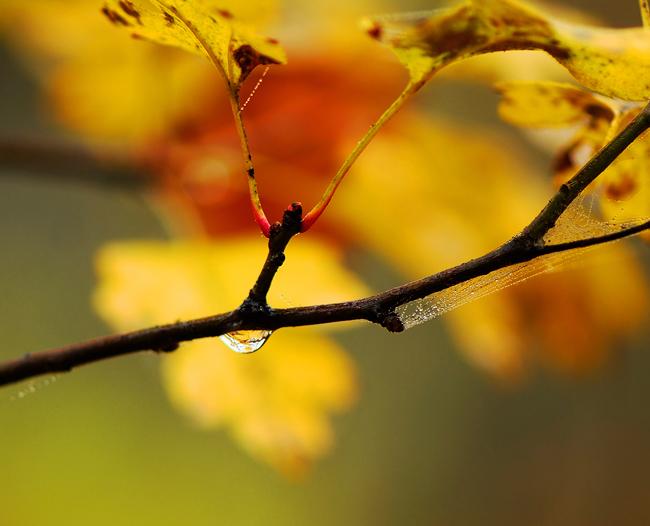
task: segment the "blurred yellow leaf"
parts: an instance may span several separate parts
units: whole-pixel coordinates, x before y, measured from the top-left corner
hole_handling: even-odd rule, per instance
[[[650,86],[643,79],[650,76],[650,32],[643,28],[611,29],[575,24],[555,19],[522,1],[514,0],[466,0],[456,6],[433,11],[429,17],[382,19],[367,19],[364,23],[367,32],[373,37],[388,44],[409,71],[412,84],[418,87],[424,84],[439,70],[449,64],[473,56],[497,51],[518,50],[540,50],[546,52],[566,68],[580,83],[597,92],[627,100],[645,100],[650,98]]]
[[[564,182],[578,171],[591,156],[626,125],[639,112],[639,106],[627,104],[590,93],[577,87],[545,82],[513,82],[500,84],[499,88],[503,96],[499,109],[502,117],[507,121],[522,127],[564,127],[581,124],[570,143],[559,152],[554,163],[555,176],[558,183]],[[650,138],[645,133],[620,155],[589,188],[599,199],[600,210],[604,219],[617,223],[636,222],[650,218]],[[640,235],[646,239],[650,239],[650,235],[646,231]]]
[[[650,137],[646,135],[633,145],[603,173],[599,188],[602,192],[600,203],[604,216],[618,222],[633,221],[642,218],[650,218]],[[640,234],[645,240],[650,241],[650,235],[647,231]]]
[[[102,3],[85,0],[1,0],[0,5],[0,29],[9,42],[29,59],[29,65],[41,78],[56,116],[67,126],[87,139],[116,142],[131,147],[138,147],[144,141],[151,140],[202,111],[200,102],[215,95],[210,68],[198,57],[170,47],[165,47],[149,42],[134,42],[110,26],[100,11]],[[278,9],[274,0],[253,0],[243,3],[236,0],[221,0],[218,6],[232,13],[234,18],[257,25],[266,24],[273,20]]]
[[[291,330],[274,334],[263,349],[251,356],[239,355],[228,350],[217,340],[205,340],[184,344],[180,350],[165,358],[163,370],[165,383],[172,402],[198,424],[205,427],[226,426],[235,440],[254,457],[269,464],[290,477],[302,476],[315,460],[327,453],[333,445],[333,433],[328,414],[347,410],[357,398],[357,386],[353,363],[344,351],[332,340],[310,329]]]
[[[356,384],[353,364],[341,348],[325,334],[324,327],[275,332],[262,349],[254,355],[240,355],[228,350],[217,338],[188,343],[166,358],[164,368],[165,384],[174,403],[203,426],[226,426],[241,445],[254,456],[290,475],[299,475],[332,447],[332,435],[329,414],[349,407],[356,397]],[[102,317],[118,331],[214,314],[239,306],[265,258],[265,247],[256,236],[218,243],[184,242],[146,242],[116,243],[103,248],[97,259],[100,282],[95,297],[96,308]],[[345,300],[369,294],[367,288],[342,265],[341,254],[326,244],[298,238],[289,250],[290,256],[280,272],[270,295],[271,304],[322,303]]]
[[[256,66],[262,64],[279,64],[287,62],[284,52],[275,39],[259,36],[245,24],[241,23],[230,11],[217,7],[212,0],[194,0],[190,2],[182,0],[108,0],[102,11],[109,21],[117,26],[126,28],[132,35],[156,42],[181,48],[187,51],[204,55],[214,64],[221,73],[232,91],[237,91],[242,83]]]
[[[160,134],[181,118],[188,118],[194,111],[195,100],[202,97],[206,83],[212,73],[209,67],[198,58],[177,50],[143,42],[137,45],[116,32],[106,24],[99,11],[99,4],[85,0],[31,0],[27,4],[21,0],[3,0],[0,4],[0,26],[11,44],[30,59],[30,66],[42,80],[56,116],[67,126],[88,139],[114,142],[134,147],[141,141]]]
[[[505,82],[497,84],[497,88],[502,96],[499,106],[499,114],[506,121],[519,126],[536,127],[562,127],[589,120],[592,115],[611,121],[614,117],[614,109],[603,101],[597,96],[575,86],[568,84],[553,82],[535,81],[533,82]]]

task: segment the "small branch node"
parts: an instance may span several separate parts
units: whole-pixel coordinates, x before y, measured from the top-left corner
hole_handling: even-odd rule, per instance
[[[386,312],[384,311],[377,311],[375,314],[376,318],[376,322],[386,329],[390,332],[394,333],[398,333],[403,332],[405,328],[402,321],[397,314],[393,311]]]
[[[236,310],[237,313],[241,314],[242,318],[250,319],[260,314],[267,314],[271,312],[271,308],[266,301],[262,302],[255,298],[255,294],[252,288],[249,295]]]
[[[283,214],[282,226],[286,229],[293,233],[294,235],[300,232],[301,228],[303,208],[301,202],[294,202],[286,208]]]

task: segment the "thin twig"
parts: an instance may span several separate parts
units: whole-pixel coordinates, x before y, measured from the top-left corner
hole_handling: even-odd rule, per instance
[[[302,219],[302,207],[300,203],[294,203],[284,211],[282,223],[275,223],[270,229],[268,247],[268,254],[263,267],[254,286],[250,291],[247,300],[243,303],[241,308],[256,309],[269,309],[266,297],[276,274],[280,267],[285,261],[284,251],[292,237],[296,235],[300,232]]]

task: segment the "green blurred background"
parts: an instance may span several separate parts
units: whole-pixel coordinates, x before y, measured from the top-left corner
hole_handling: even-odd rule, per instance
[[[588,378],[572,379],[537,371],[521,386],[506,389],[466,363],[450,342],[441,323],[435,321],[396,337],[369,327],[338,335],[358,363],[363,397],[353,411],[335,420],[338,444],[305,481],[292,483],[243,453],[224,432],[199,431],[169,405],[159,379],[157,355],[140,355],[96,364],[66,375],[0,389],[0,526],[63,525],[353,524],[635,525],[650,523],[650,379],[649,331],[623,351],[608,368]],[[163,229],[140,193],[4,170],[0,172],[0,309],[2,332],[1,359],[93,337],[109,331],[92,312],[89,300],[94,283],[92,260],[95,250],[110,239],[165,237]],[[5,48],[0,48],[0,134],[58,133],[41,108],[38,90],[28,74]],[[587,8],[618,25],[638,24],[637,2],[585,1],[570,4]],[[395,282],[387,271],[370,270],[370,262],[362,253],[353,258],[357,264],[367,266],[376,287]],[[401,4],[403,10],[421,7],[416,1]],[[449,108],[464,105],[449,97]]]

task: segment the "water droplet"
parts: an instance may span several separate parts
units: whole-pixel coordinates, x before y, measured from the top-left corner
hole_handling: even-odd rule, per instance
[[[255,352],[261,348],[266,342],[272,333],[272,331],[266,330],[244,330],[242,331],[235,331],[219,336],[223,343],[232,350],[238,353],[246,354]]]

